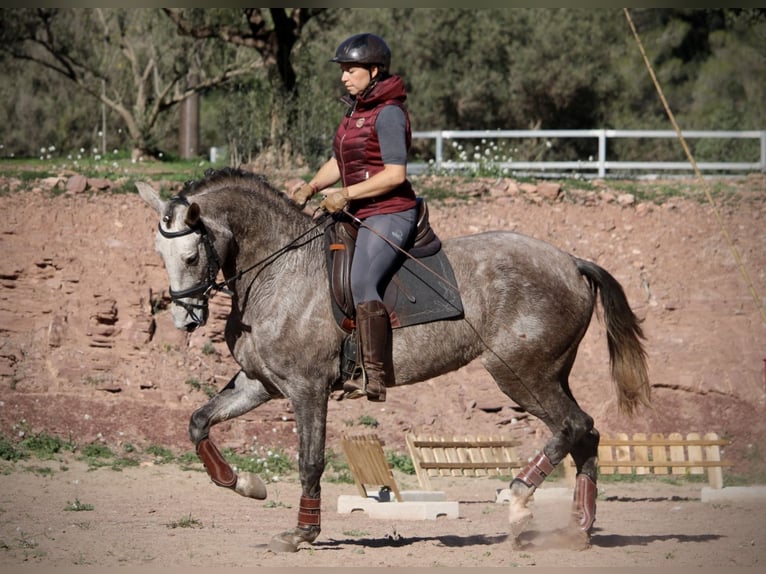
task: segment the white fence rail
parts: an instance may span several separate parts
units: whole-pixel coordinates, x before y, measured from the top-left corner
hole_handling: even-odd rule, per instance
[[[453,170],[476,169],[480,162],[445,160],[445,142],[463,139],[484,139],[488,140],[505,139],[586,138],[598,139],[598,157],[585,160],[561,161],[502,161],[492,164],[497,168],[518,172],[528,170],[545,172],[550,170],[571,171],[604,178],[609,171],[693,171],[693,165],[687,161],[607,161],[607,144],[610,139],[621,138],[678,138],[676,132],[671,130],[628,130],[592,129],[588,130],[487,130],[453,131],[417,131],[412,133],[412,139],[435,139],[435,150],[433,159],[428,162],[411,162],[408,169],[413,173],[421,173],[431,167],[437,170]],[[745,172],[766,171],[766,130],[752,131],[682,131],[683,138],[754,139],[760,141],[760,155],[758,161],[748,162],[698,161],[695,157],[699,171]]]

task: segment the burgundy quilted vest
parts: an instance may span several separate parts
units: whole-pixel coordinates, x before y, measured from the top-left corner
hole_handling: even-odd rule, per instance
[[[397,76],[391,76],[376,85],[371,92],[362,99],[353,100],[349,98],[343,98],[351,107],[341,122],[334,139],[334,151],[340,167],[343,186],[349,186],[369,178],[383,170],[383,162],[375,125],[380,110],[387,105],[397,105],[405,112],[407,145],[409,149],[411,139],[410,122],[404,103],[406,96],[402,80]],[[348,210],[360,219],[373,215],[399,212],[416,206],[415,194],[410,183],[407,179],[401,185],[382,196],[351,201]]]

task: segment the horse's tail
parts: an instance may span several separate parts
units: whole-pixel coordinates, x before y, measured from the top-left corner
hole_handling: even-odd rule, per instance
[[[604,315],[612,377],[616,384],[618,409],[631,416],[639,405],[650,406],[651,391],[647,369],[647,356],[643,343],[645,338],[638,318],[633,312],[621,285],[610,273],[595,263],[575,258],[578,270],[586,277],[594,292],[599,292]]]

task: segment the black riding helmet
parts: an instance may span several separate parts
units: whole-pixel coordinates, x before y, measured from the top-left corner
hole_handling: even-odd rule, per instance
[[[376,35],[368,33],[362,33],[350,37],[340,44],[337,49],[334,57],[331,61],[337,63],[353,63],[362,64],[367,66],[376,65],[384,77],[387,73],[390,65],[391,52],[385,41],[380,37]]]

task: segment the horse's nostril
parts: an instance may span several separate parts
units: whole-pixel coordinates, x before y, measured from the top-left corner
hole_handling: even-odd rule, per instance
[[[191,322],[186,325],[185,330],[190,333],[196,330],[200,325],[199,323],[195,322]]]

